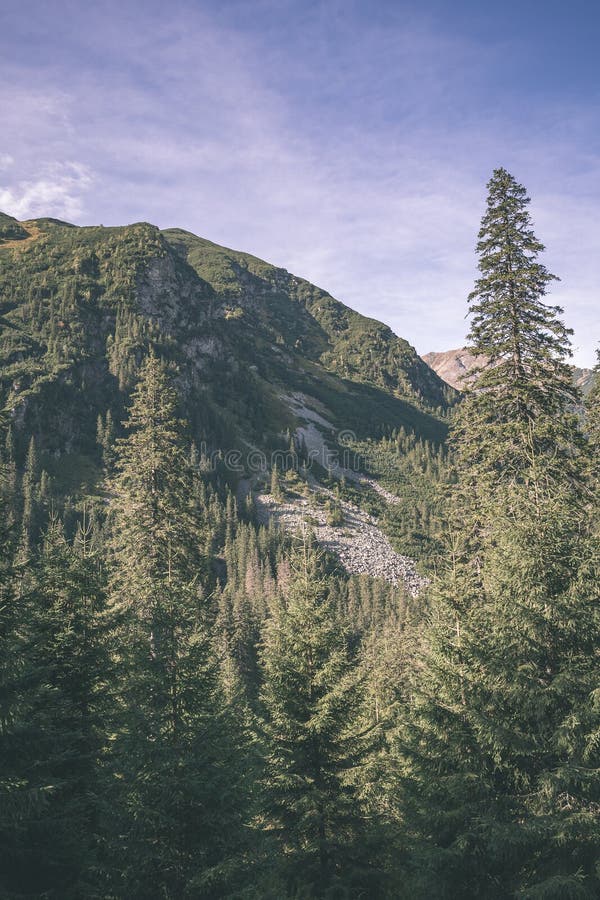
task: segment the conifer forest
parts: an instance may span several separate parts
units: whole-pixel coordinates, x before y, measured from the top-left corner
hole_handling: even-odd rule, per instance
[[[463,391],[450,387],[392,330],[347,308],[324,291],[280,268],[183,231],[140,223],[123,227],[76,227],[56,219],[0,217],[0,897],[9,900],[286,900],[585,900],[600,897],[600,363],[581,393],[573,376],[570,325],[552,301],[553,281],[530,215],[528,193],[505,168],[492,173],[477,242],[478,275],[466,302],[469,350],[478,361]]]

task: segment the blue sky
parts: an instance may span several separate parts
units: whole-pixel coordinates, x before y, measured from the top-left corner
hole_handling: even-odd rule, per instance
[[[82,224],[119,224],[146,219],[163,227],[177,225],[229,246],[248,251],[310,279],[356,309],[385,321],[423,352],[461,346],[466,330],[466,299],[476,273],[475,241],[485,201],[485,185],[494,167],[503,165],[528,187],[536,232],[547,247],[544,262],[562,279],[551,292],[574,331],[575,361],[591,365],[600,336],[600,66],[598,59],[600,4],[595,0],[505,0],[501,3],[465,0],[370,0],[236,0],[148,2],[11,2],[0,0],[0,209],[22,218],[50,214]]]

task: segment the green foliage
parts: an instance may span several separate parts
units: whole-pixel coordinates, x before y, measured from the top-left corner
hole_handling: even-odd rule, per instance
[[[319,574],[315,553],[307,545],[292,557],[289,581],[283,585],[283,596],[266,625],[262,658],[265,671],[262,698],[266,712],[267,766],[264,815],[266,832],[277,843],[280,874],[288,897],[306,891],[313,897],[356,896],[363,892],[377,894],[379,875],[372,865],[367,823],[358,798],[355,775],[370,750],[371,728],[364,729],[360,719],[363,689],[349,654],[347,639],[328,594],[327,584]]]
[[[99,561],[84,539],[74,547],[66,542],[60,523],[53,521],[47,531],[39,556],[30,563],[25,579],[12,572],[15,609],[7,635],[11,641],[10,677],[4,680],[1,740],[3,813],[0,819],[0,889],[4,897],[41,896],[76,898],[90,890],[97,849],[95,845],[101,793],[99,762],[104,740],[105,684],[110,675],[103,622],[104,599]]]
[[[598,362],[594,370],[595,380],[586,400],[586,424],[590,443],[595,457],[597,458],[600,454],[600,351],[598,351]]]
[[[277,501],[283,501],[283,493],[281,488],[279,472],[277,466],[274,465],[271,472],[270,491],[271,496]]]
[[[572,495],[561,499],[547,495],[535,502],[520,488],[491,510],[485,560],[476,578],[459,559],[439,585],[427,638],[424,668],[416,681],[410,717],[400,730],[399,755],[404,768],[400,804],[414,826],[417,895],[504,897],[554,894],[541,890],[560,875],[577,896],[595,896],[598,890],[596,863],[600,850],[594,812],[600,793],[600,761],[595,736],[598,727],[596,650],[600,636],[596,604],[596,565],[579,533],[579,511]]]
[[[332,500],[327,503],[327,514],[326,521],[328,526],[333,527],[339,527],[343,526],[345,521],[343,511],[340,505]]]
[[[567,365],[569,332],[544,298],[552,277],[537,260],[542,247],[532,233],[524,190],[503,170],[495,171],[480,235],[480,276],[472,296],[472,349],[492,361],[456,415],[451,450],[443,444],[456,395],[426,368],[406,342],[284,270],[177,230],[162,233],[145,222],[118,229],[79,228],[48,218],[21,224],[0,214],[0,402],[10,423],[0,444],[0,895],[10,898],[338,898],[553,898],[599,896],[597,811],[600,804],[598,669],[599,378],[588,394],[585,439],[570,412],[576,399]],[[274,452],[270,491],[278,500],[305,498],[327,507],[329,524],[343,526],[343,500],[379,517],[397,551],[417,557],[435,582],[417,598],[382,580],[345,574],[334,556],[317,554],[308,537],[300,550],[275,524],[259,525],[251,491],[270,476],[233,473],[226,450]],[[307,472],[308,446],[294,434],[303,393],[336,430],[355,431],[351,452],[371,480],[339,479],[315,465],[311,475],[329,489],[319,497]]]
[[[118,859],[117,891],[129,897],[168,896],[220,896],[243,845],[241,828],[244,800],[239,778],[243,759],[241,743],[236,744],[234,723],[219,685],[217,667],[213,658],[203,592],[201,546],[202,525],[195,506],[192,473],[182,439],[182,427],[176,416],[177,399],[165,365],[151,354],[143,365],[126,426],[127,437],[117,443],[117,471],[110,487],[111,501],[110,546],[113,570],[109,604],[115,620],[114,652],[120,713],[117,719],[113,763],[118,779],[114,794],[123,819],[119,827],[129,838],[116,840],[113,851]]]
[[[417,897],[597,896],[599,888],[597,865],[600,847],[595,819],[600,790],[597,689],[600,624],[597,611],[597,544],[585,526],[587,494],[583,489],[585,443],[566,407],[574,394],[564,359],[568,352],[568,331],[541,299],[550,277],[535,259],[541,248],[530,230],[525,193],[504,170],[494,172],[487,211],[480,234],[480,277],[472,298],[474,350],[500,363],[480,373],[473,395],[460,408],[455,439],[459,464],[454,506],[455,524],[448,535],[446,565],[435,587],[420,665],[412,684],[410,706],[398,725],[398,808],[411,840],[407,869],[410,891]]]
[[[28,237],[28,232],[17,220],[12,217],[0,212],[0,245],[5,242],[9,242],[22,240]]]
[[[468,488],[485,496],[489,487],[489,476],[509,481],[522,478],[524,472],[543,465],[547,478],[561,479],[568,473],[576,479],[580,443],[575,417],[568,412],[569,405],[580,400],[566,360],[570,355],[569,331],[559,317],[563,310],[543,303],[547,288],[554,278],[537,259],[544,247],[534,236],[527,208],[529,201],[525,190],[503,169],[497,169],[490,180],[487,207],[480,229],[478,247],[480,276],[470,297],[471,328],[469,349],[474,355],[484,357],[491,363],[480,370],[466,402],[461,405],[454,436],[464,480],[468,472]]]
[[[163,233],[215,292],[215,303],[221,307],[226,318],[241,320],[240,327],[268,339],[293,355],[299,351],[304,358],[324,365],[325,369],[352,381],[370,383],[390,394],[407,399],[429,409],[446,408],[456,399],[456,393],[441,381],[421,360],[407,342],[395,336],[390,329],[349,309],[326,293],[303,280],[247,254],[223,248],[179,229],[170,229]],[[235,298],[237,313],[231,316],[231,302]]]
[[[49,218],[26,223],[27,240],[0,247],[0,404],[12,417],[16,464],[22,471],[29,442],[34,437],[42,466],[55,477],[53,499],[60,509],[70,496],[97,491],[102,477],[101,466],[111,465],[111,446],[121,434],[120,426],[143,359],[150,347],[177,365],[181,405],[196,444],[247,450],[248,442],[268,452],[279,447],[280,434],[297,423],[281,395],[303,390],[325,403],[335,423],[366,438],[378,435],[383,427],[407,426],[432,439],[443,439],[446,427],[437,412],[447,409],[446,388],[408,345],[377,323],[359,316],[314,287],[268,264],[176,230],[163,233],[144,222],[122,228],[78,228]]]
[[[393,503],[382,501],[379,496],[373,497],[373,513],[380,517],[384,528],[397,552],[415,558],[424,571],[432,571],[444,549],[441,540],[445,528],[446,494],[448,486],[454,477],[454,471],[445,446],[424,439],[401,428],[393,430],[379,440],[357,442],[353,447],[358,456],[362,470],[375,477],[380,485],[391,493],[395,499]],[[361,503],[360,497],[352,496],[353,502]]]

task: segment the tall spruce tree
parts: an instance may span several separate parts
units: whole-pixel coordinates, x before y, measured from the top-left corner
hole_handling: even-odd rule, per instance
[[[586,399],[585,410],[585,427],[587,435],[589,448],[589,476],[591,493],[590,516],[596,537],[600,537],[600,349],[597,353],[598,361],[594,369],[594,381]]]
[[[327,584],[319,570],[317,554],[306,545],[292,557],[290,577],[283,590],[283,600],[266,627],[263,652],[264,678],[262,697],[266,711],[267,765],[264,818],[265,827],[278,846],[274,880],[262,886],[262,896],[316,897],[379,896],[380,882],[366,820],[359,797],[356,774],[368,756],[373,728],[360,718],[363,689],[358,671],[349,656],[346,633],[328,596]]]
[[[485,496],[491,478],[509,482],[520,479],[537,464],[543,466],[547,478],[578,477],[579,437],[573,416],[567,410],[579,399],[567,360],[571,355],[569,337],[572,332],[562,323],[560,307],[547,305],[544,300],[549,285],[556,279],[537,258],[545,247],[534,235],[528,209],[529,199],[524,188],[505,169],[496,169],[488,185],[487,210],[482,220],[477,247],[480,275],[470,296],[471,329],[469,336],[469,349],[483,360],[467,400],[462,404],[454,434],[465,483],[478,494]]]
[[[193,503],[194,493],[182,423],[177,419],[177,397],[166,365],[151,353],[143,364],[126,425],[127,437],[117,443],[117,474],[110,485],[112,578],[110,596],[112,613],[116,618],[114,647],[121,711],[114,754],[121,819],[113,850],[120,875],[114,890],[129,897],[223,897],[236,856],[242,853],[241,827],[244,804],[240,775],[244,755],[233,734],[232,720],[220,691],[215,663],[212,659],[208,612],[200,581],[203,524]]]
[[[473,544],[473,519],[463,515],[449,537],[447,567],[435,587],[429,623],[409,705],[399,726],[400,810],[413,846],[406,867],[409,889],[420,897],[552,898],[597,896],[600,846],[596,818],[600,787],[597,686],[599,673],[598,560],[586,528],[586,493],[582,489],[584,440],[567,408],[574,395],[564,361],[568,351],[568,331],[541,299],[550,277],[534,260],[541,248],[530,231],[524,190],[502,169],[490,181],[490,197],[480,236],[481,276],[472,298],[474,349],[490,360],[461,410],[455,436],[459,462],[458,509],[476,506],[477,541]]]
[[[2,520],[5,525],[5,535],[8,535],[18,518],[20,507],[18,492],[18,475],[15,454],[15,444],[12,428],[7,427],[3,451],[0,449],[0,502],[2,506]],[[3,436],[2,424],[0,420],[0,432]]]
[[[22,545],[27,546],[37,538],[37,497],[39,470],[39,461],[35,438],[31,437],[29,444],[21,486],[23,502],[22,517],[22,528],[23,532]]]
[[[552,898],[597,896],[600,885],[596,868],[600,853],[596,811],[600,795],[597,686],[599,674],[598,563],[581,529],[582,505],[547,492],[541,485],[535,498],[521,486],[514,488],[511,504],[505,498],[490,507],[485,552],[478,574],[459,560],[437,587],[418,676],[414,679],[412,702],[400,727],[401,809],[415,842],[409,871],[415,896],[507,898],[513,896]]]
[[[39,813],[43,803],[41,792],[28,788],[19,769],[21,748],[19,734],[23,713],[22,689],[23,656],[21,652],[25,618],[22,607],[19,586],[21,574],[14,564],[15,548],[14,511],[15,492],[11,483],[10,466],[15,461],[11,434],[7,438],[7,453],[0,458],[0,479],[2,486],[0,497],[0,894],[8,897],[11,884],[16,888],[20,887],[15,876],[15,851],[21,849],[22,823],[32,809]],[[4,418],[0,413],[0,426],[5,426]]]

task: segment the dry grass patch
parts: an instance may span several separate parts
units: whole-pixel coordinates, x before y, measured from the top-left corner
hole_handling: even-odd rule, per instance
[[[24,249],[40,237],[43,233],[39,226],[30,221],[25,221],[20,223],[27,231],[29,235],[27,238],[16,239],[4,242],[0,242],[0,250],[9,249]]]

